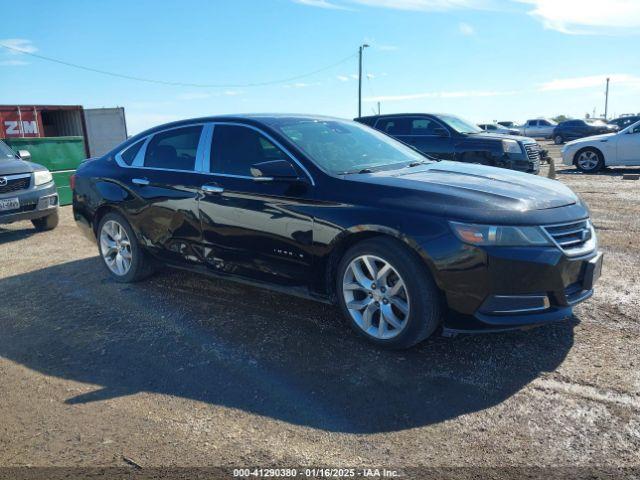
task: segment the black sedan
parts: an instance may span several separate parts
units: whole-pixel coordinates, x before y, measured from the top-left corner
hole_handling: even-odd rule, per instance
[[[7,224],[23,220],[30,220],[38,231],[50,230],[56,227],[58,223],[58,197],[51,173],[44,166],[28,161],[31,155],[26,151],[20,151],[20,155],[16,155],[4,142],[0,141],[0,224]]]
[[[602,262],[586,205],[567,187],[557,181],[485,166],[430,160],[388,136],[355,122],[316,116],[252,115],[202,118],[164,125],[137,135],[104,156],[81,164],[74,178],[73,207],[75,219],[89,237],[97,241],[106,270],[119,282],[132,282],[145,278],[161,263],[337,304],[353,329],[378,345],[403,349],[422,341],[441,326],[449,331],[504,330],[558,321],[570,317],[572,306],[591,296]]]
[[[578,119],[580,120],[568,120],[560,123],[554,128],[552,136],[555,144],[559,144],[576,139],[590,136],[616,132],[619,128],[615,125],[607,124],[600,120],[588,119],[584,120]]]

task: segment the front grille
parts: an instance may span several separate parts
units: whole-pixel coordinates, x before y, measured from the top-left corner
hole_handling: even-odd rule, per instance
[[[593,231],[589,220],[581,220],[581,221],[565,224],[546,226],[543,227],[556,244],[565,252],[569,254],[577,254],[586,253],[585,249],[591,247],[594,242]]]
[[[524,144],[524,146],[528,159],[533,162],[538,162],[540,159],[540,148],[538,144],[536,143],[527,143],[529,144]]]
[[[7,183],[0,186],[0,194],[15,192],[20,190],[24,190],[29,188],[31,180],[31,175],[20,178],[12,178],[0,176],[0,183]]]

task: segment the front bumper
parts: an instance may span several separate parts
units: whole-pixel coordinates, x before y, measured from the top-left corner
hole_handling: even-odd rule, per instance
[[[0,224],[9,224],[17,221],[32,220],[45,217],[57,211],[59,202],[55,184],[52,182],[46,185],[32,188],[23,191],[19,191],[1,195],[0,198],[19,198],[20,206],[19,210],[13,210],[0,212]]]
[[[446,328],[458,331],[503,330],[533,326],[562,320],[572,316],[572,307],[592,296],[594,284],[598,279],[602,263],[602,254],[596,250],[579,257],[570,257],[555,247],[476,247],[460,243],[456,246],[455,263],[450,260],[440,268],[436,262],[436,275],[439,286],[444,290],[450,313],[445,323]]]

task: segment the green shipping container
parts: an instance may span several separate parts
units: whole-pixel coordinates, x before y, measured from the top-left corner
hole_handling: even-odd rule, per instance
[[[31,161],[43,165],[52,172],[59,196],[61,205],[67,205],[71,203],[71,190],[69,186],[69,177],[73,174],[80,163],[86,159],[85,146],[83,137],[53,137],[31,138],[9,138],[3,139],[14,151],[23,150],[29,151],[31,155]]]

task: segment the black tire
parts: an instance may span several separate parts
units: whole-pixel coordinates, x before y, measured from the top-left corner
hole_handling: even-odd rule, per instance
[[[580,150],[575,154],[574,160],[574,164],[577,169],[585,173],[596,173],[600,171],[604,168],[604,158],[602,152],[595,148],[591,147],[587,147]],[[597,160],[593,168],[586,168],[580,161],[581,155],[584,154],[594,154],[597,156]]]
[[[47,231],[52,230],[58,226],[59,220],[58,212],[57,211],[45,217],[31,220],[33,225],[37,231]]]
[[[124,216],[116,212],[109,212],[100,221],[97,231],[97,238],[99,253],[105,268],[116,281],[123,283],[130,283],[142,280],[154,273],[155,269],[155,263],[146,251],[140,247],[135,234],[131,226]],[[108,266],[102,250],[101,233],[105,225],[108,221],[113,221],[119,224],[125,230],[130,242],[131,264],[125,275],[119,275]]]
[[[555,135],[554,138],[554,143],[557,145],[563,144],[564,142],[565,141],[563,136],[561,135]]]
[[[394,349],[404,349],[416,345],[431,335],[438,327],[442,321],[444,314],[444,303],[443,298],[424,262],[417,255],[399,241],[389,237],[377,237],[357,243],[347,251],[339,263],[336,278],[336,293],[339,307],[352,329],[372,343],[385,348]],[[371,255],[382,259],[395,269],[404,282],[408,299],[409,311],[404,320],[403,326],[393,338],[383,339],[373,336],[360,327],[351,315],[346,305],[345,295],[343,291],[343,281],[346,272],[352,261],[364,255]]]

